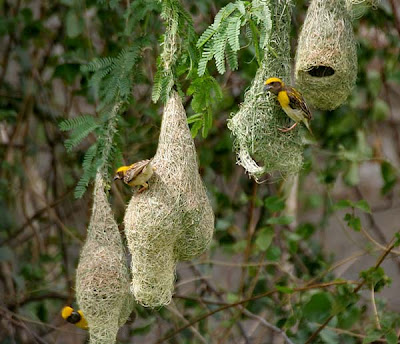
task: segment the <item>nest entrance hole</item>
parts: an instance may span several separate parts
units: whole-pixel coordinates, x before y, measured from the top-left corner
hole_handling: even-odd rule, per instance
[[[335,72],[336,71],[332,68],[328,66],[314,66],[316,67],[312,67],[307,73],[314,77],[323,77],[332,76]]]

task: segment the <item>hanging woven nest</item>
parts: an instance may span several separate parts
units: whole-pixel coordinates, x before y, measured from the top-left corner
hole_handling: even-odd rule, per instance
[[[142,193],[135,193],[128,206],[125,217],[125,231],[128,242],[128,246],[132,256],[132,282],[131,289],[137,301],[145,307],[157,307],[165,305],[171,301],[177,261],[191,259],[205,251],[211,240],[214,227],[214,216],[201,179],[198,170],[197,155],[187,122],[186,114],[180,98],[177,93],[173,92],[165,106],[157,152],[152,161],[155,171],[149,182],[150,188]]]
[[[76,288],[77,301],[88,322],[90,337],[90,344],[108,344],[115,343],[118,330],[127,320],[133,308],[133,299],[129,289],[129,271],[126,260],[126,256],[118,228],[104,190],[104,180],[99,172],[96,177],[94,192],[94,202],[86,241],[82,249],[77,269]]]
[[[307,14],[299,39],[296,57],[295,73],[297,86],[309,103],[322,110],[333,110],[345,102],[355,85],[357,74],[357,64],[356,43],[346,0],[313,0],[309,6]]]
[[[256,180],[266,173],[277,171],[284,175],[297,173],[301,169],[303,160],[302,155],[303,150],[302,137],[300,126],[294,130],[286,133],[280,132],[277,128],[283,128],[288,126],[290,122],[289,118],[281,109],[277,102],[276,97],[264,92],[264,82],[271,77],[279,77],[290,85],[290,41],[289,37],[291,22],[291,0],[270,0],[268,5],[271,11],[272,23],[271,36],[264,53],[264,57],[250,88],[245,95],[244,103],[240,105],[240,110],[228,122],[228,126],[234,137],[234,147],[237,152],[237,163],[244,167],[247,172]]]

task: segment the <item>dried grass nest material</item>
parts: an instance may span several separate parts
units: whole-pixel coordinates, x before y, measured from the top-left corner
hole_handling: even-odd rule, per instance
[[[237,153],[237,161],[256,181],[265,174],[277,171],[282,175],[295,174],[301,169],[303,160],[302,127],[298,126],[295,130],[285,133],[280,132],[277,128],[288,127],[290,120],[287,115],[283,112],[278,104],[276,97],[264,92],[264,82],[270,77],[279,77],[290,84],[290,41],[289,37],[291,21],[290,17],[292,4],[290,0],[269,0],[269,7],[271,11],[272,23],[271,37],[264,53],[264,57],[249,90],[246,92],[244,101],[240,106],[239,110],[228,122],[228,126],[234,137],[234,148]]]
[[[125,252],[118,228],[113,216],[112,211],[104,191],[104,182],[102,176],[98,172],[95,182],[93,207],[86,241],[82,249],[77,269],[76,284],[76,291],[77,301],[88,322],[90,337],[90,344],[108,344],[115,343],[118,330],[127,320],[133,308],[133,299],[129,289],[130,277]]]
[[[308,9],[306,18],[299,38],[296,56],[295,76],[297,85],[307,101],[313,106],[323,110],[332,110],[344,103],[350,94],[355,84],[357,75],[357,64],[356,43],[351,23],[350,15],[345,0],[313,0]]]
[[[177,261],[188,260],[197,256],[206,250],[211,240],[214,227],[214,215],[198,171],[197,155],[187,122],[186,114],[180,98],[176,92],[172,92],[164,110],[158,148],[152,162],[155,171],[149,182],[150,188],[142,193],[134,193],[125,214],[125,231],[132,258],[131,268],[132,276],[131,290],[137,302],[146,307],[158,307],[168,304],[171,300],[174,288],[175,272]]]

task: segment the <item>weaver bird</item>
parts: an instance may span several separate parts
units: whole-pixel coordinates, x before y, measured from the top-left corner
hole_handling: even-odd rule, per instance
[[[82,329],[87,330],[88,328],[88,324],[81,310],[75,311],[73,308],[69,306],[65,306],[62,310],[61,312],[61,316],[67,321],[73,324]]]
[[[304,99],[300,93],[294,88],[290,86],[285,85],[283,81],[278,78],[274,77],[266,80],[264,90],[272,93],[277,96],[277,99],[284,112],[295,122],[291,127],[282,129],[283,128],[277,128],[283,132],[287,132],[291,130],[296,127],[299,122],[303,122],[312,135],[313,134],[310,125],[310,120],[312,119],[312,115],[306,104]]]
[[[128,166],[123,166],[118,168],[114,177],[114,181],[120,179],[130,186],[142,186],[138,192],[140,193],[149,187],[147,182],[151,177],[155,169],[152,165],[150,160],[143,160]]]

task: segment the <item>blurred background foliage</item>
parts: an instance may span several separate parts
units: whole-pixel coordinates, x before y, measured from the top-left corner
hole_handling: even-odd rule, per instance
[[[213,21],[218,11],[230,2],[225,0],[184,0],[182,10],[188,15],[180,30],[186,30],[172,76],[182,96],[198,151],[201,173],[212,201],[216,219],[216,228],[211,250],[196,261],[178,265],[176,296],[170,306],[155,311],[137,307],[131,321],[120,332],[119,343],[145,342],[196,343],[305,343],[311,336],[313,343],[398,343],[400,303],[377,294],[390,288],[391,277],[398,291],[399,253],[398,227],[400,146],[400,4],[394,0],[383,0],[372,9],[362,4],[357,5],[357,16],[353,23],[358,43],[358,71],[357,86],[346,104],[331,112],[314,111],[313,129],[319,145],[309,145],[304,152],[305,164],[298,181],[298,189],[286,190],[287,183],[270,175],[262,185],[254,184],[237,165],[226,121],[238,108],[258,66],[259,53],[253,32],[242,29],[236,70],[224,69],[210,60],[201,76],[197,72],[201,51],[196,48],[197,39]],[[162,113],[162,100],[155,103],[151,99],[165,99],[166,94],[154,95],[153,86],[157,74],[168,75],[158,60],[163,46],[165,23],[160,16],[163,7],[156,1],[145,0],[75,1],[4,0],[0,2],[0,152],[1,156],[0,193],[0,343],[84,343],[88,333],[64,322],[58,314],[64,304],[74,304],[75,269],[88,224],[91,207],[90,179],[97,167],[105,163],[111,172],[120,164],[148,158],[155,154]],[[132,189],[110,181],[110,199],[117,220],[120,224]],[[110,120],[110,107],[121,102],[111,153],[105,158],[102,154],[104,131]],[[309,1],[295,0],[293,9],[292,56]],[[368,256],[372,259],[364,268],[347,275],[337,269]],[[352,246],[352,253],[343,258],[340,246],[343,240]],[[382,229],[379,215],[390,224]],[[220,306],[241,303],[216,312]],[[383,261],[392,261],[392,271]]]

